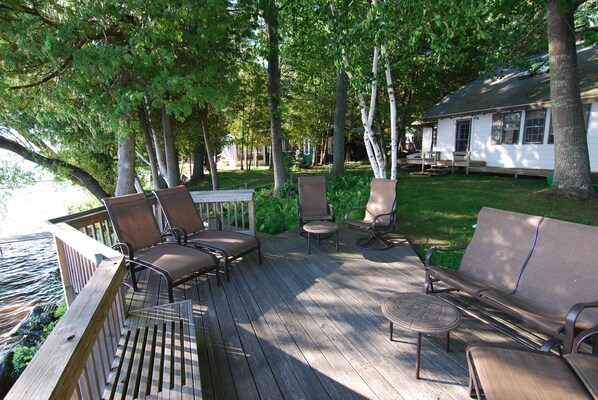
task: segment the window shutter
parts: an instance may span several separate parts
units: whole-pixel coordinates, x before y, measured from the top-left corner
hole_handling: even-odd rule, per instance
[[[502,141],[502,125],[503,123],[502,118],[502,114],[500,113],[495,113],[497,114],[493,114],[492,120],[491,141],[492,144],[500,144]]]

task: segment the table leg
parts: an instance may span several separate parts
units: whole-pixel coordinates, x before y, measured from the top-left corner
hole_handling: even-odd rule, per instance
[[[308,255],[312,254],[310,252],[311,238],[311,234],[312,233],[308,232]]]
[[[419,379],[420,366],[420,362],[421,342],[421,333],[417,333],[417,337],[416,356],[416,368],[415,379]]]
[[[450,331],[447,331],[446,336],[446,351],[449,352],[450,352]]]
[[[389,333],[390,341],[393,341],[393,324],[394,323],[390,322],[390,326]]]

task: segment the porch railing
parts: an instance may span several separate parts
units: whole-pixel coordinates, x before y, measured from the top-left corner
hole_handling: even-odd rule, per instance
[[[102,207],[48,221],[55,240],[59,264],[68,310],[8,394],[6,399],[22,399],[26,398],[45,399],[100,399],[110,371],[112,357],[115,353],[127,314],[123,282],[126,271],[125,257],[109,247],[115,242],[107,211]],[[192,192],[192,196],[203,218],[218,216],[224,221],[224,229],[255,233],[253,190]],[[164,227],[161,211],[152,200],[159,225]]]

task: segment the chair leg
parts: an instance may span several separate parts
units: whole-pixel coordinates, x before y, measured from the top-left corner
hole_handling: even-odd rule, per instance
[[[228,257],[225,256],[225,274],[227,282],[230,282],[231,277],[229,267],[229,261]]]
[[[133,288],[135,292],[138,291],[137,278],[136,280],[135,273],[135,268],[133,264],[131,263],[129,263],[129,269],[131,277],[131,281]]]

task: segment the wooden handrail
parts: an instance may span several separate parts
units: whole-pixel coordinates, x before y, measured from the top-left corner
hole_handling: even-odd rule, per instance
[[[6,399],[33,399],[100,398],[110,370],[106,355],[115,353],[125,319],[125,303],[123,283],[126,270],[125,257],[109,247],[114,240],[108,214],[102,206],[91,210],[58,218],[48,221],[49,229],[54,235],[65,296],[69,308],[8,394]],[[255,233],[253,190],[230,190],[232,191],[191,192],[200,212],[223,219],[225,228],[239,230],[249,229],[251,233]],[[151,200],[160,225],[163,217],[152,196]]]
[[[71,305],[68,311],[62,318],[5,398],[9,400],[36,399],[64,399],[71,398],[75,391],[80,378],[99,335],[102,330],[107,314],[117,298],[124,299],[122,295],[122,281],[125,271],[125,265],[123,255],[103,260],[82,291]]]

